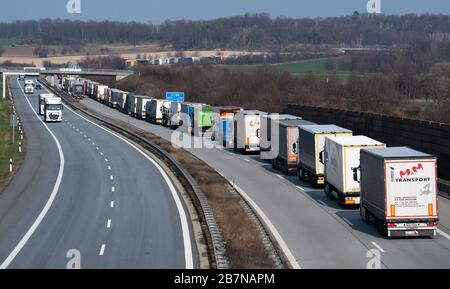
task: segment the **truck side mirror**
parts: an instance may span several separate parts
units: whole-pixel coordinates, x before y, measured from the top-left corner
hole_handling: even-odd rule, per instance
[[[324,163],[324,151],[321,151],[319,154],[319,160],[323,165]]]
[[[354,167],[356,168],[352,168],[353,173],[353,177],[354,181],[355,181],[359,183],[360,183],[360,181],[358,177],[358,170],[360,170],[360,167]]]
[[[259,139],[260,137],[260,129],[257,129],[256,131],[256,135]]]

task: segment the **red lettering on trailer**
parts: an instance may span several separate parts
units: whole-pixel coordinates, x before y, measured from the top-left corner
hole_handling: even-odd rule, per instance
[[[423,170],[423,166],[422,163],[418,163],[418,165],[416,166],[414,166],[410,169],[406,169],[405,171],[401,170],[400,173],[400,177],[403,178],[404,176],[408,176],[416,174],[418,171],[419,170]]]

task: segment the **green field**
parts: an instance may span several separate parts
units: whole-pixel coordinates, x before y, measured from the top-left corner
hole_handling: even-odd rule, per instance
[[[9,170],[9,159],[13,157],[13,164],[18,166],[21,162],[23,158],[23,153],[21,154],[18,153],[18,143],[20,139],[20,135],[16,126],[15,131],[15,145],[12,144],[12,129],[10,125],[11,107],[10,108],[11,103],[8,97],[4,100],[0,97],[0,190],[1,192],[6,184],[7,184],[11,177]],[[0,93],[2,90],[2,83],[0,80]]]
[[[319,58],[317,59],[311,59],[288,63],[274,64],[269,64],[269,67],[273,68],[276,71],[282,72],[286,71],[294,75],[304,75],[310,72],[312,72],[320,76],[325,76],[332,72],[325,69],[325,64],[328,58]],[[248,72],[253,72],[264,65],[260,64],[257,65],[225,65],[226,68],[236,69]],[[341,79],[345,80],[349,77],[351,73],[346,71],[336,70],[336,73]],[[332,58],[336,68],[338,63],[338,58]]]
[[[20,39],[12,38],[0,38],[0,46],[8,46],[15,45],[18,41],[19,43]]]

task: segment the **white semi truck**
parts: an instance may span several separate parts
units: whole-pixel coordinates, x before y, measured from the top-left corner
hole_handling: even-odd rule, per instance
[[[325,138],[331,136],[351,136],[353,131],[334,125],[303,125],[299,127],[299,137],[298,142],[299,156],[297,164],[297,174],[300,181],[308,181],[315,187],[324,185],[324,154]]]
[[[156,124],[161,124],[162,118],[162,113],[163,109],[162,108],[166,100],[162,99],[151,99],[149,104],[147,104],[146,109],[146,119],[150,122]],[[168,108],[167,104],[165,108]]]
[[[34,92],[34,86],[30,84],[26,84],[24,88],[24,93],[27,94],[33,94]]]
[[[265,115],[266,113],[261,111],[255,110],[243,110],[235,114],[234,125],[234,150],[240,151],[245,153],[248,152],[259,152],[260,148],[260,129],[261,115]]]
[[[47,122],[61,122],[62,120],[62,113],[63,107],[62,103],[61,98],[57,97],[46,97],[44,100],[44,105],[45,103],[44,110],[44,121]]]
[[[55,95],[53,94],[39,94],[38,101],[38,111],[39,115],[44,115],[45,101],[44,103],[45,98],[50,97],[55,97]]]
[[[386,237],[400,237],[435,236],[439,219],[438,208],[438,197],[436,164],[437,160],[434,156],[405,147],[392,147],[377,149],[361,149],[361,158],[360,177],[356,168],[354,172],[354,180],[360,180],[361,192],[361,200],[360,215],[368,224],[374,224],[379,232]]]
[[[354,206],[360,204],[360,189],[359,182],[355,181],[353,175],[353,169],[360,167],[360,150],[364,148],[383,148],[387,146],[382,143],[365,136],[348,136],[344,137],[326,137],[325,141],[324,170],[325,185],[324,190],[327,197],[331,199],[337,199],[341,206]]]

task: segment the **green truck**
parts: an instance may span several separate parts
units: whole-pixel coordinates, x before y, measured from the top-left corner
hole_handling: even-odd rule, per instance
[[[198,106],[193,106],[191,111],[192,111],[192,117],[193,122],[191,122],[192,127],[191,132],[192,134],[196,134],[200,133],[203,134],[204,132],[212,127],[214,123],[213,120],[213,115],[214,111],[213,107],[204,105],[200,105]],[[196,127],[197,129],[194,128]]]

